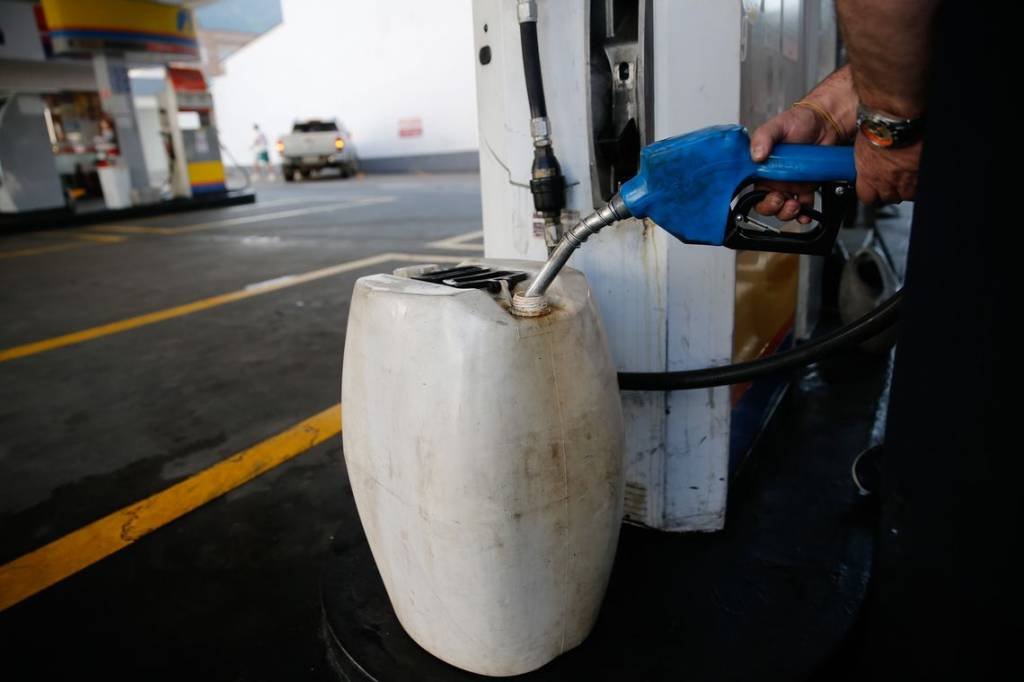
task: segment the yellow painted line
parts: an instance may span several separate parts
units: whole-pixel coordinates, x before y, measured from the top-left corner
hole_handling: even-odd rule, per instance
[[[75,241],[36,247],[32,247],[15,250],[0,251],[0,259],[6,259],[44,254],[49,253],[63,251],[91,245],[86,242]]]
[[[68,233],[48,231],[36,233],[48,239],[53,238],[62,239],[61,243],[42,246],[28,247],[21,249],[0,251],[0,259],[6,259],[20,257],[39,255],[69,250],[91,245],[115,243],[124,241],[127,237],[108,235],[94,235],[79,233]]]
[[[389,254],[382,254],[292,276],[288,276],[235,291],[202,299],[185,304],[137,316],[40,341],[0,350],[0,362],[11,360],[71,345],[212,308],[321,278],[382,263],[391,259]]]
[[[117,243],[125,241],[127,238],[123,236],[95,234],[91,234],[82,232],[73,233],[69,236],[75,239],[102,244]]]
[[[110,232],[114,233],[131,235],[136,234],[158,234],[163,235],[176,233],[177,228],[146,226],[120,225],[99,225],[89,228],[89,232],[106,233]]]
[[[342,273],[366,268],[389,261],[422,262],[457,262],[462,258],[442,255],[385,253],[295,275],[288,275],[253,284],[239,290],[202,299],[181,305],[129,318],[63,335],[0,350],[0,363],[88,341],[227,304]]]
[[[335,405],[254,446],[240,452],[160,492],[111,514],[0,567],[0,611],[7,609],[126,547],[148,534],[236,488],[340,433],[341,429],[341,405]]]

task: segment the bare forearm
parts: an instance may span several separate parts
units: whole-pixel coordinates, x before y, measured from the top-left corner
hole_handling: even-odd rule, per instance
[[[923,115],[925,104],[925,87],[928,72],[933,20],[938,0],[837,0],[836,5],[847,50],[855,88],[862,104],[895,115],[911,118]]]

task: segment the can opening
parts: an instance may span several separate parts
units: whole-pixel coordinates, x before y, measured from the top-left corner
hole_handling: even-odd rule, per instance
[[[515,293],[512,298],[512,303],[510,311],[512,314],[521,317],[537,317],[545,315],[551,310],[546,295],[534,296],[527,296],[522,293]]]

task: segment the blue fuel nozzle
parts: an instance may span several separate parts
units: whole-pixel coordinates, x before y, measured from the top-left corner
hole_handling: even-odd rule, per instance
[[[648,218],[684,242],[760,250],[824,254],[831,250],[837,232],[854,199],[852,183],[857,179],[852,147],[782,144],[776,145],[767,159],[759,164],[750,158],[750,141],[745,129],[734,124],[707,128],[653,143],[642,150],[639,173],[621,186],[619,195],[631,214],[638,218]],[[731,201],[741,190],[758,180],[809,182],[822,185],[822,211],[806,210],[805,214],[817,220],[817,225],[807,231],[798,233],[775,230],[756,221],[747,221],[747,213],[766,193],[756,192],[744,195],[734,208]]]
[[[626,217],[649,218],[683,242],[741,249],[820,255],[827,255],[833,247],[839,228],[854,207],[856,172],[852,147],[777,144],[765,162],[757,163],[750,158],[750,141],[745,129],[734,124],[707,128],[653,143],[642,150],[639,173],[624,184],[607,205],[583,219],[563,236],[540,271],[513,303],[513,313],[528,315],[539,308],[546,290],[573,253],[591,235]],[[809,182],[820,186],[821,210],[805,209],[800,212],[817,222],[803,231],[787,231],[751,218],[748,214],[768,193],[758,189],[736,196],[757,180]]]

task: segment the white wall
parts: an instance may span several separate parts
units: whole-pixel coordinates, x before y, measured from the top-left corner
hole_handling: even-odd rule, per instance
[[[289,130],[295,117],[336,117],[349,129],[362,159],[476,150],[478,146],[471,0],[359,2],[355,0],[282,0],[283,23],[226,59],[226,73],[212,81],[219,138],[243,165],[252,162],[252,123],[259,123],[271,143]],[[399,138],[398,119],[419,117],[424,125],[422,137]]]

